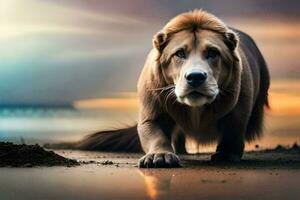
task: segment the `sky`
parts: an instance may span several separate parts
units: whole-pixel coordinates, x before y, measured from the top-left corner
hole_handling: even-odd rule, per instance
[[[300,76],[300,63],[298,56],[300,49],[300,2],[296,0],[292,1],[266,0],[244,1],[231,0],[221,1],[214,0],[210,1],[202,0],[185,1],[177,0],[124,0],[120,1],[112,0],[71,0],[0,0],[0,105],[55,105],[73,103],[80,107],[87,107],[100,106],[109,101],[111,106],[119,104],[117,99],[128,98],[130,103],[135,103],[132,98],[136,91],[136,83],[147,54],[152,47],[152,36],[161,29],[166,22],[179,13],[197,8],[202,8],[215,14],[231,26],[236,27],[250,34],[256,41],[264,55],[269,66],[273,80],[297,80]]]

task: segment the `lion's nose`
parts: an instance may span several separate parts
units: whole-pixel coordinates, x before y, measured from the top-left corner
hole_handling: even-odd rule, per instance
[[[203,72],[192,72],[187,74],[186,73],[185,77],[188,84],[193,87],[198,87],[202,85],[205,81],[207,78],[207,73]]]

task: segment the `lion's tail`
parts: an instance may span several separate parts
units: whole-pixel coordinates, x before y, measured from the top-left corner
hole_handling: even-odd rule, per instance
[[[75,143],[69,143],[49,144],[43,146],[47,148],[60,149],[75,149],[84,150],[97,151],[120,152],[142,152],[142,150],[137,131],[137,125],[131,127],[114,130],[102,131],[89,135],[85,137],[81,140]]]

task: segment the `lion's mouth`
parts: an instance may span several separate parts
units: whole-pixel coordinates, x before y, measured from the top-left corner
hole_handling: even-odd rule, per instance
[[[197,99],[202,97],[206,97],[207,95],[204,94],[197,91],[193,91],[189,93],[185,96],[188,98],[193,99]]]
[[[201,90],[192,90],[188,92],[187,92],[183,95],[176,94],[177,98],[177,99],[179,102],[193,107],[202,106],[205,104],[209,104],[213,102],[215,99],[218,92],[217,90],[214,94],[213,94],[207,91]]]

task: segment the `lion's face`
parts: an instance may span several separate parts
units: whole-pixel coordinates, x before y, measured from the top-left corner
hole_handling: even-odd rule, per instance
[[[219,84],[228,74],[229,68],[225,65],[228,59],[228,49],[221,36],[214,32],[206,30],[200,30],[196,32],[182,31],[173,35],[165,48],[164,48],[161,59],[166,61],[162,68],[163,74],[168,84],[175,84],[175,92],[178,102],[194,107],[199,107],[213,102],[219,93]]]

